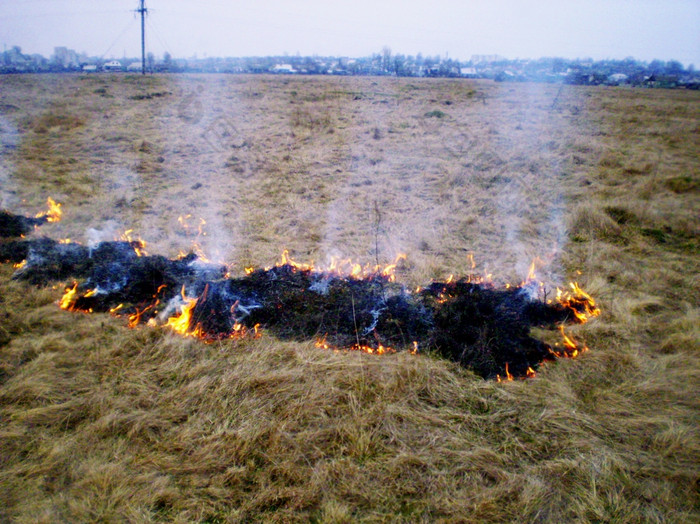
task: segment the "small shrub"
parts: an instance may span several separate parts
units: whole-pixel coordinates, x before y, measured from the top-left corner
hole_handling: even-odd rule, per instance
[[[575,239],[596,239],[616,243],[621,240],[621,230],[620,225],[604,212],[593,206],[584,204],[578,207],[573,213],[569,228],[572,235]]]
[[[613,168],[618,168],[622,166],[623,161],[622,155],[614,151],[608,151],[602,155],[599,161],[599,165],[602,167]]]
[[[623,207],[609,206],[604,208],[605,212],[616,222],[621,225],[624,225],[630,223],[637,223],[638,219],[636,215],[627,209]]]
[[[330,115],[327,111],[313,110],[307,107],[305,108],[298,108],[293,111],[291,117],[291,126],[303,128],[310,130],[317,130],[331,127],[332,123],[332,119]]]
[[[683,176],[678,176],[667,179],[665,182],[666,187],[675,193],[679,194],[691,192],[696,190],[698,185],[696,180],[691,177],[686,175],[681,175]]]
[[[129,98],[133,100],[148,100],[154,98],[158,98],[167,96],[173,93],[166,91],[160,91],[158,92],[144,93],[131,96]]]
[[[442,111],[438,110],[434,110],[432,111],[426,112],[424,116],[430,118],[436,118],[440,119],[444,118],[448,115]]]
[[[48,112],[35,119],[31,124],[32,129],[37,133],[46,133],[49,129],[58,128],[64,132],[86,125],[84,119],[72,114],[67,114]]]

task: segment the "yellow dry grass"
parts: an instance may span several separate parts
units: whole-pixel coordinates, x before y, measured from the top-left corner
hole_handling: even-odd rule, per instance
[[[603,315],[571,331],[592,349],[579,358],[546,364],[534,379],[500,384],[481,380],[455,365],[426,355],[370,355],[328,351],[271,339],[203,344],[156,328],[128,329],[120,318],[63,312],[55,306],[63,287],[32,288],[11,280],[12,266],[0,266],[0,520],[19,522],[279,522],[302,521],[329,522],[689,522],[699,520],[698,350],[700,346],[698,288],[700,106],[698,93],[444,80],[214,76],[24,76],[0,77],[3,136],[13,136],[0,155],[0,198],[14,212],[37,213],[49,195],[64,204],[64,221],[42,227],[41,234],[87,242],[131,227],[148,242],[148,251],[173,256],[197,240],[209,256],[230,262],[234,275],[247,266],[271,265],[286,247],[302,262],[343,254],[360,262],[389,262],[398,251],[408,254],[397,278],[410,285],[470,272],[473,253],[479,273],[493,273],[495,280],[519,282],[533,257],[542,259],[540,273],[553,285],[577,279],[600,303]],[[207,235],[196,238],[201,217]],[[188,214],[188,231],[176,219]]]

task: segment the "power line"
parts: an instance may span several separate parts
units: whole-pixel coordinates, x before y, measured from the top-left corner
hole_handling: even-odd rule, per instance
[[[152,18],[147,20],[147,25],[152,34],[155,34],[156,38],[163,48],[167,52],[172,56],[173,54],[168,44],[158,30]]]
[[[105,52],[101,55],[101,59],[102,58],[109,53],[114,46],[123,36],[131,27],[134,21],[130,20],[128,23],[115,39]]]

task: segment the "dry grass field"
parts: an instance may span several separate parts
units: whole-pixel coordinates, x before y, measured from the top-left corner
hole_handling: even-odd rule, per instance
[[[386,263],[405,252],[396,280],[412,286],[467,273],[491,274],[495,283],[520,282],[536,256],[539,276],[552,287],[576,280],[597,299],[603,314],[570,332],[591,348],[580,357],[545,364],[532,379],[501,383],[483,380],[457,365],[428,354],[375,355],[317,349],[313,343],[282,342],[264,334],[261,339],[204,343],[145,325],[131,330],[121,318],[65,312],[57,306],[66,281],[35,288],[12,279],[12,264],[0,265],[0,521],[7,522],[697,522],[700,518],[700,271],[700,94],[696,92],[427,79],[230,76],[136,76],[107,75],[9,76],[0,77],[0,207],[29,216],[43,210],[49,195],[63,204],[64,218],[33,233],[83,242],[112,239],[128,228],[147,241],[147,252],[174,257],[197,241],[208,258],[226,262],[235,276],[249,266],[272,266],[286,247],[296,260],[323,265],[335,255],[366,263]]]

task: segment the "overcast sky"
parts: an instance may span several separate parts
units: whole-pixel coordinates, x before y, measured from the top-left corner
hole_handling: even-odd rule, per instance
[[[631,56],[644,61],[673,59],[700,67],[700,0],[439,0],[421,1],[403,0],[145,0],[150,11],[146,25],[148,50],[160,57],[168,50],[174,57],[295,55],[367,56],[387,46],[395,53],[447,56],[466,61],[474,54],[497,54],[511,59],[550,56],[570,58],[619,59]],[[18,44],[25,53],[39,53],[50,57],[55,46],[66,46],[77,51],[107,58],[140,55],[140,26],[134,10],[139,0],[0,0],[0,42],[8,47]]]

